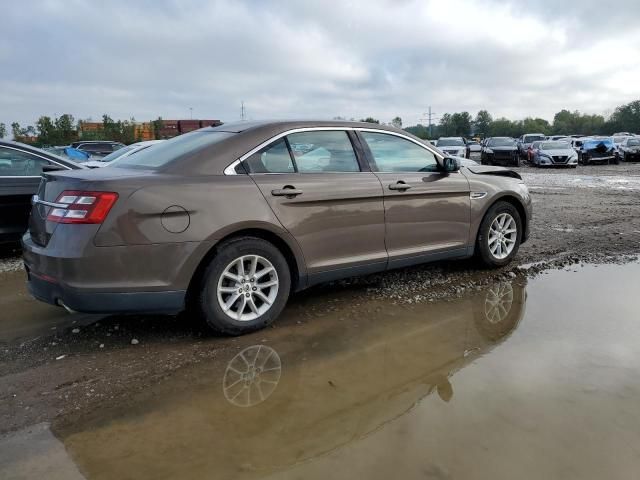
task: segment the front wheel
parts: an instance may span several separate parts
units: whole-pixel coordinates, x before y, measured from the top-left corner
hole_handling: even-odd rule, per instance
[[[286,260],[282,254],[273,244],[255,237],[241,237],[222,244],[204,272],[197,301],[197,306],[206,323],[214,330],[223,334],[238,335],[250,332],[268,326],[279,316],[287,302],[291,284],[290,271]]]
[[[499,201],[489,209],[481,223],[477,239],[476,250],[478,257],[486,266],[494,268],[501,267],[510,263],[518,251],[522,236],[522,220],[518,211],[511,203]]]

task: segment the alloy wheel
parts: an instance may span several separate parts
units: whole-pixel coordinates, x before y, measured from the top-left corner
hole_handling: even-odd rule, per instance
[[[272,263],[264,257],[257,255],[244,255],[230,262],[219,277],[216,294],[218,303],[224,313],[231,318],[238,321],[252,321],[266,313],[271,307],[275,301],[278,293],[279,285],[278,275]]]
[[[485,298],[485,316],[488,321],[493,324],[497,324],[500,323],[507,318],[512,307],[514,299],[514,293],[513,286],[509,283],[504,282],[493,286],[489,289]]]
[[[495,258],[501,260],[508,257],[515,247],[517,239],[517,225],[513,217],[508,213],[502,213],[496,216],[489,229],[488,242],[489,251]]]

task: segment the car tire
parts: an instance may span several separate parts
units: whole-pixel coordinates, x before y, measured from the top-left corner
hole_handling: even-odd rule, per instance
[[[280,315],[286,304],[291,289],[291,276],[288,264],[282,253],[270,242],[254,237],[239,237],[225,242],[219,246],[216,253],[205,269],[200,282],[196,305],[199,313],[207,325],[216,332],[228,335],[240,335],[263,328],[269,325]],[[259,276],[262,271],[267,271],[259,277],[254,276],[257,271]]]
[[[483,219],[479,229],[476,244],[476,252],[481,262],[486,266],[492,268],[498,268],[507,265],[514,258],[518,251],[522,237],[522,220],[518,211],[512,204],[505,201],[499,201],[490,207]],[[496,238],[495,233],[502,233]],[[511,231],[515,224],[515,232]]]

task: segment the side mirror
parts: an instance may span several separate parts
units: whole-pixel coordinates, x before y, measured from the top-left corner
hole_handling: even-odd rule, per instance
[[[42,172],[50,172],[55,171],[66,170],[65,168],[59,165],[55,164],[46,164],[48,165],[43,165],[42,170]]]
[[[443,161],[442,162],[442,167],[445,172],[454,172],[459,170],[460,166],[458,162],[455,158],[449,157],[444,157]]]

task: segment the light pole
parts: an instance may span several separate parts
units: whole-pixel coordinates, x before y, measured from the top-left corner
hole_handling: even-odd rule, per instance
[[[193,110],[193,107],[189,107],[190,113],[190,119],[191,119],[193,118],[192,114]]]

